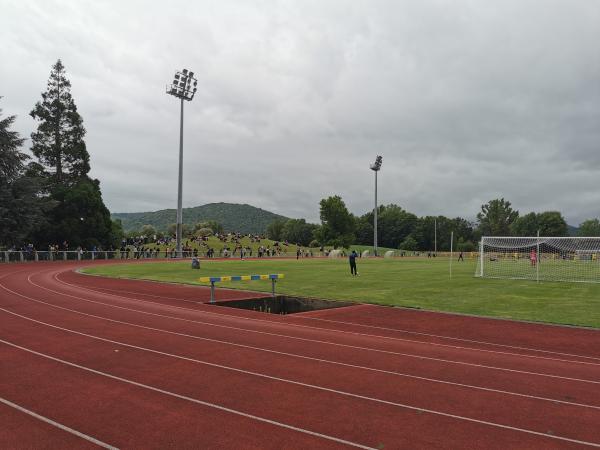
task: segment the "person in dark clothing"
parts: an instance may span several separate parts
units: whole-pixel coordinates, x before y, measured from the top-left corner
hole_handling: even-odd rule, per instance
[[[356,264],[356,260],[357,254],[354,250],[350,253],[349,257],[349,261],[351,273],[352,276],[358,276]]]
[[[458,261],[464,261],[463,254],[462,250],[459,254]]]

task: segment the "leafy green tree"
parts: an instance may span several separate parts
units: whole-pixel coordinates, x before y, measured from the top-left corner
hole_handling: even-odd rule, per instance
[[[534,211],[525,215],[519,217],[515,220],[511,226],[511,234],[515,236],[530,237],[536,235],[540,227],[538,216]]]
[[[299,244],[303,246],[308,246],[313,239],[313,232],[317,229],[317,225],[308,223],[303,219],[290,219],[286,221],[281,233],[281,239],[289,242]]]
[[[122,224],[121,220],[117,219],[118,220],[111,220],[111,231],[109,237],[109,242],[114,248],[118,248],[121,244],[122,239],[125,235]]]
[[[140,234],[149,238],[153,238],[153,237],[156,233],[156,229],[151,225],[149,225],[147,224],[142,227],[140,231]]]
[[[285,226],[286,222],[285,220],[276,220],[268,225],[266,232],[268,238],[275,241],[282,241],[282,233]]]
[[[417,250],[418,248],[418,244],[414,237],[413,238],[410,234],[401,242],[398,248],[402,250],[413,251]]]
[[[54,242],[58,243],[66,241],[71,248],[79,246],[86,248],[94,246],[100,246],[107,248],[115,243],[111,241],[113,237],[113,224],[108,210],[103,203],[97,180],[91,180],[86,177],[81,179],[75,184],[68,186],[60,185],[53,188],[51,197],[59,204],[48,213],[49,225],[40,231],[37,242]]]
[[[391,204],[380,209],[378,220],[378,244],[384,247],[397,248],[400,242],[401,242],[414,231],[417,220],[417,216],[406,211],[397,205]]]
[[[451,233],[454,232],[454,237],[457,242],[466,242],[475,240],[473,227],[471,223],[465,219],[458,217],[451,219],[444,216],[428,216],[417,219],[415,229],[412,235],[416,240],[418,244],[418,250],[431,251],[435,249],[435,239],[436,233],[435,228],[437,222],[437,251],[449,251]]]
[[[192,236],[193,234],[193,228],[189,225],[183,222],[182,227],[182,236],[188,238]],[[167,233],[172,237],[176,237],[176,224],[174,223],[170,223],[167,229]]]
[[[568,236],[568,226],[564,218],[560,212],[556,211],[546,211],[538,214],[538,219],[540,230],[540,235],[545,236],[551,236],[555,237]]]
[[[519,215],[518,211],[512,209],[511,203],[503,198],[492,200],[481,206],[481,211],[476,215],[479,223],[479,230],[482,235],[505,236],[510,235],[511,227],[512,223],[517,219]]]
[[[2,112],[0,108],[0,246],[18,245],[29,239],[32,232],[43,224],[45,220],[44,215],[47,203],[44,199],[39,196],[40,185],[37,179],[25,173],[24,163],[29,157],[19,150],[24,141],[17,132],[10,129],[15,120],[15,116],[2,117]]]
[[[355,230],[355,221],[354,217],[348,210],[340,196],[332,196],[320,201],[320,218],[322,223],[320,228],[316,231],[315,236],[317,240],[324,244],[347,248],[350,245],[355,242],[354,228]]]
[[[372,213],[366,214],[356,219],[356,229],[355,227],[356,242],[357,244],[368,245],[372,245],[374,236],[373,221],[373,215]],[[369,222],[369,217],[371,219]]]
[[[384,247],[397,248],[398,244],[407,236],[413,232],[417,221],[417,216],[406,211],[398,205],[392,204],[378,206],[378,245]],[[356,220],[356,229],[355,233],[357,238],[356,242],[365,245],[372,245],[374,237],[374,213],[370,211]]]
[[[206,228],[210,228],[213,232],[214,233],[221,234],[224,232],[224,228],[222,224],[219,222],[215,220],[207,220],[206,223]]]
[[[205,227],[206,228],[201,228],[195,231],[197,232],[193,233],[196,235],[194,236],[202,237],[209,236],[213,234],[213,230],[211,228]]]
[[[46,91],[42,93],[42,101],[36,104],[30,115],[39,122],[36,132],[32,133],[32,152],[47,169],[47,174],[53,183],[62,183],[70,179],[77,180],[86,175],[90,171],[89,157],[84,140],[85,132],[82,119],[78,112],[74,101],[70,93],[71,83],[66,77],[64,66],[59,58],[52,68]]]
[[[589,219],[581,223],[578,230],[578,236],[585,237],[596,237],[600,236],[600,220],[596,218],[594,219]]]
[[[45,213],[49,204],[45,199],[38,196],[41,186],[38,179],[21,176],[8,183],[0,181],[0,247],[18,246],[28,241],[38,243],[34,235],[37,230],[43,227],[46,223]]]
[[[559,237],[568,235],[568,227],[566,222],[561,213],[556,211],[548,211],[540,213],[532,212],[520,217],[515,220],[511,226],[511,231],[514,236],[537,236],[538,229],[541,236],[552,236]]]
[[[198,231],[202,229],[210,229],[211,231],[209,235],[215,233],[219,234],[223,233],[223,227],[220,223],[215,220],[205,220],[207,221],[202,221],[195,224],[193,228],[193,234],[198,236]],[[207,235],[206,233],[202,235]]]

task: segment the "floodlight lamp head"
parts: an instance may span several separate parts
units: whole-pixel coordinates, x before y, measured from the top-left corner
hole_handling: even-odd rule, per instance
[[[374,164],[370,165],[370,169],[375,171],[379,171],[381,169],[382,163],[382,157],[378,155],[376,158],[376,159]]]

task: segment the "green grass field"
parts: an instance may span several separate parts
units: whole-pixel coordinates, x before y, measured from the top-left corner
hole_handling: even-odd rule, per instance
[[[286,278],[277,284],[277,292],[292,295],[373,303],[525,320],[595,327],[600,328],[600,284],[543,282],[485,279],[474,278],[475,261],[453,262],[453,278],[449,278],[449,263],[447,258],[401,258],[397,259],[358,259],[359,277],[350,277],[347,259],[313,259],[202,261],[201,270],[190,269],[190,262],[150,262],[146,264],[129,264],[93,267],[85,269],[85,273],[123,278],[145,279],[201,285],[197,280],[200,276],[209,276],[284,273]],[[269,281],[219,283],[220,287],[265,291],[271,290]]]

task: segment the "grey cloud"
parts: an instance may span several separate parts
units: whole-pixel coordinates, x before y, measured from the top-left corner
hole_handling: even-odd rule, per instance
[[[323,196],[339,194],[357,215],[373,207],[373,173],[367,168],[377,153],[385,156],[380,178],[380,202],[397,203],[417,214],[442,214],[473,219],[482,203],[502,195],[521,211],[559,209],[575,225],[587,218],[600,216],[600,196],[595,175],[600,165],[600,57],[596,43],[600,41],[600,3],[585,0],[435,1],[324,1],[172,2],[167,5],[136,1],[123,2],[0,0],[1,20],[0,85],[4,112],[18,115],[17,129],[27,138],[36,124],[26,115],[41,96],[53,61],[62,57],[73,85],[73,93],[84,120],[94,176],[101,180],[105,202],[113,212],[172,208],[176,203],[179,104],[163,92],[174,71],[187,66],[197,74],[200,88],[195,101],[185,105],[184,203],[187,207],[218,200],[248,203],[289,216],[318,220],[318,202]]]

